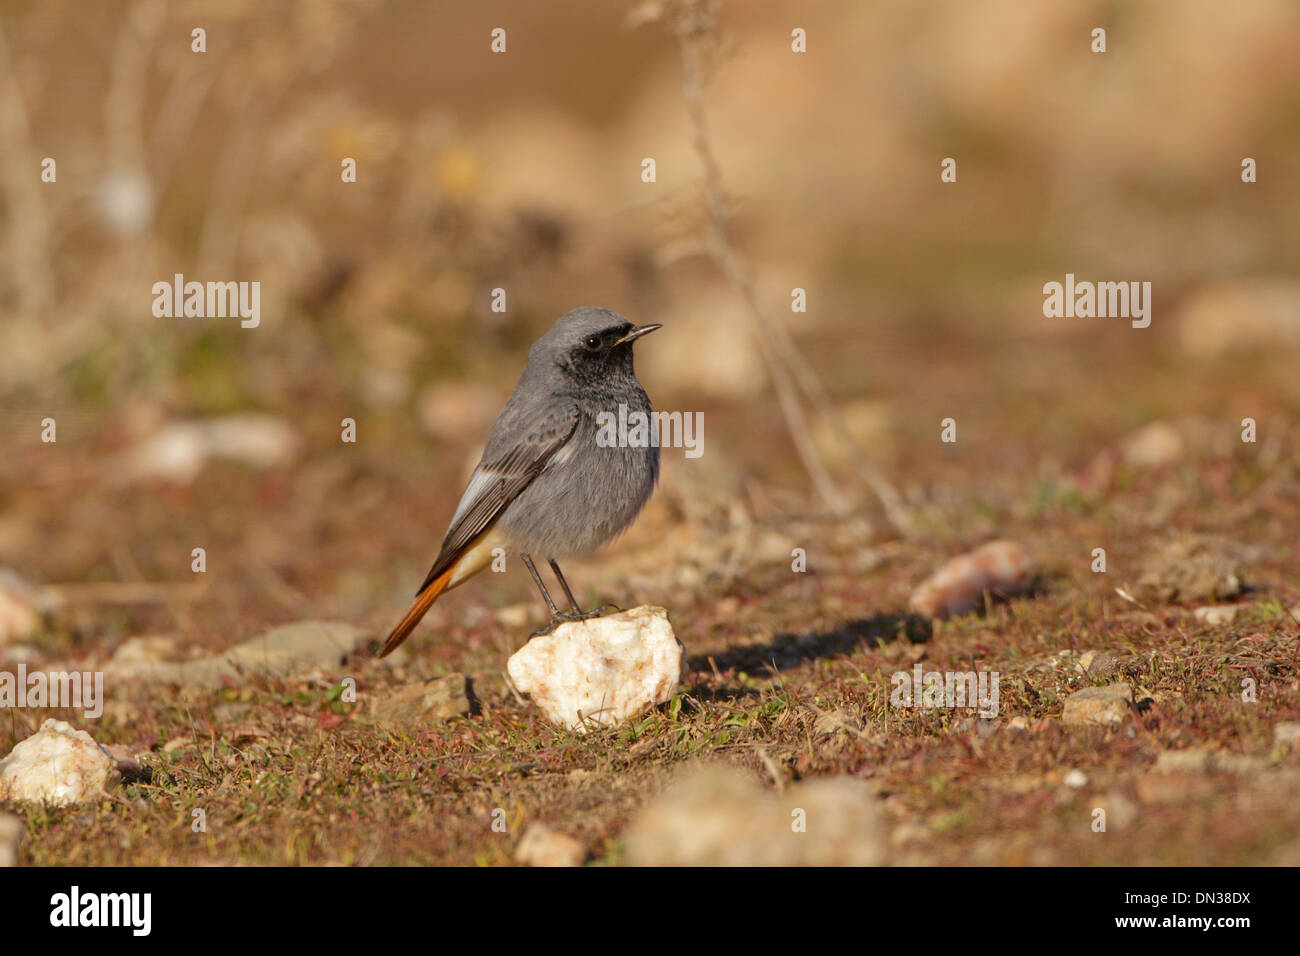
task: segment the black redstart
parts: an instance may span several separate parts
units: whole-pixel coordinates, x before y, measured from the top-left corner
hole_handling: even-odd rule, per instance
[[[658,478],[659,450],[657,441],[631,448],[626,441],[598,442],[598,415],[606,411],[622,422],[619,405],[625,406],[628,418],[638,411],[649,419],[652,405],[634,373],[632,342],[661,325],[636,326],[612,311],[584,306],[565,314],[533,345],[521,377],[490,433],[486,448],[464,492],[437,557],[407,614],[389,635],[380,655],[386,656],[404,641],[442,592],[456,586],[489,565],[497,548],[519,553],[548,607],[551,628],[562,621],[580,620],[600,612],[582,612],[555,559],[588,553],[629,527],[650,496]],[[533,564],[532,555],[545,556],[565,592],[572,612],[559,612]]]

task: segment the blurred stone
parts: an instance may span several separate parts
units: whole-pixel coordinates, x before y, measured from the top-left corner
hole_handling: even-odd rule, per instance
[[[1196,620],[1214,626],[1232,623],[1238,611],[1238,607],[1234,605],[1203,606],[1193,610],[1193,615]]]
[[[737,770],[717,765],[689,770],[635,815],[623,838],[629,864],[636,866],[869,866],[883,863],[887,850],[886,830],[873,791],[862,780],[845,776],[823,777],[800,783],[781,795],[767,792]]]
[[[317,669],[328,671],[336,669],[372,637],[370,633],[347,623],[310,620],[281,625],[214,656],[180,663],[149,659],[145,656],[110,662],[113,672],[125,678],[151,679],[174,684],[207,686],[220,683],[224,679],[240,679],[243,675],[278,676]],[[137,644],[130,653],[144,655],[143,647]]]
[[[1002,540],[988,543],[973,551],[951,559],[916,588],[910,599],[910,608],[930,619],[963,613],[981,606],[985,593],[1003,597],[1024,593],[1032,588],[1037,572],[1037,566],[1017,542]]]
[[[286,466],[296,457],[301,442],[294,429],[280,418],[258,413],[247,413],[202,421],[173,423],[127,451],[117,461],[111,471],[112,478],[120,484],[146,480],[164,480],[183,485],[191,483],[201,473],[212,458],[225,458],[259,469]]]
[[[45,803],[61,807],[98,799],[121,780],[115,758],[86,732],[75,729],[63,721],[47,719],[36,734],[17,744],[0,763],[0,801],[6,800]]]
[[[1123,441],[1121,448],[1121,458],[1127,464],[1138,467],[1155,467],[1175,461],[1182,457],[1184,450],[1183,440],[1177,431],[1169,424],[1162,422],[1154,422],[1138,430]]]
[[[1081,670],[1086,674],[1090,676],[1108,677],[1115,673],[1119,665],[1118,660],[1111,654],[1105,651],[1088,650],[1081,654],[1078,662]]]
[[[579,840],[555,830],[545,824],[535,822],[529,824],[519,842],[515,855],[517,861],[522,864],[537,867],[572,867],[581,865],[586,856],[586,848]]]
[[[1088,784],[1088,778],[1084,773],[1077,769],[1072,769],[1066,773],[1063,781],[1065,785],[1071,789],[1081,789]]]
[[[1137,586],[1144,596],[1167,603],[1206,600],[1225,600],[1237,596],[1242,590],[1243,565],[1227,544],[1210,538],[1193,535],[1183,535],[1169,542],[1146,561]]]
[[[116,648],[110,660],[112,664],[125,665],[148,662],[166,661],[177,653],[178,643],[175,637],[168,635],[142,635],[129,638]]]
[[[1163,751],[1158,755],[1154,769],[1156,773],[1189,772],[1202,772],[1209,769],[1213,761],[1213,753],[1203,749],[1188,749],[1184,750],[1169,750]]]
[[[1175,772],[1173,773],[1150,773],[1138,779],[1135,789],[1139,801],[1146,804],[1181,805],[1192,799],[1206,796],[1212,789],[1209,779],[1205,775],[1197,773]]]
[[[1184,305],[1178,318],[1180,342],[1185,353],[1198,358],[1217,358],[1228,353],[1256,349],[1276,350],[1300,347],[1300,281],[1288,280],[1242,280],[1223,282],[1195,291]]]
[[[37,589],[22,579],[17,573],[5,568],[0,568],[0,644],[23,639],[37,630],[40,620]]]
[[[533,638],[508,660],[507,671],[517,690],[530,696],[549,720],[574,729],[584,729],[588,721],[609,726],[640,714],[649,708],[672,698],[679,686],[684,665],[684,647],[676,638],[664,607],[640,606],[633,609],[583,621],[563,623],[549,634]]]
[[[1274,742],[1281,746],[1300,749],[1300,723],[1294,722],[1280,722],[1274,726]]]
[[[372,715],[376,720],[402,724],[420,724],[470,714],[473,710],[471,683],[466,675],[457,673],[388,691],[383,696],[375,697],[372,707]]]
[[[0,867],[11,867],[16,866],[24,831],[23,823],[19,818],[10,814],[0,813]]]
[[[1105,686],[1086,688],[1076,692],[1065,700],[1062,718],[1064,725],[1096,724],[1112,724],[1121,722],[1128,717],[1133,703],[1132,688],[1126,683],[1117,683]]]

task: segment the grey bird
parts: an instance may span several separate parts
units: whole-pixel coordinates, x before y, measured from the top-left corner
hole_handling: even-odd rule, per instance
[[[519,554],[545,600],[550,616],[549,631],[559,623],[594,617],[603,611],[582,612],[556,560],[588,553],[628,528],[651,496],[659,475],[659,449],[656,442],[630,448],[627,442],[597,442],[602,411],[619,418],[621,404],[629,417],[638,412],[650,417],[652,404],[634,372],[632,343],[661,325],[636,326],[618,314],[602,308],[582,307],[565,314],[532,346],[522,375],[492,428],[484,452],[467,485],[436,558],[409,611],[389,635],[380,656],[389,654],[407,638],[441,593],[460,584],[489,565],[497,548]],[[571,611],[558,610],[533,563],[533,555],[547,559],[564,591]]]

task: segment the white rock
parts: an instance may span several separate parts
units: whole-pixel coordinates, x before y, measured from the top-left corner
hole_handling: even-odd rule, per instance
[[[864,781],[848,776],[823,777],[803,782],[780,794],[766,791],[734,768],[712,766],[690,770],[636,815],[623,838],[628,862],[636,866],[872,866],[884,862],[888,841],[877,798]]]
[[[1282,722],[1274,725],[1274,740],[1276,744],[1300,749],[1300,723],[1292,722]]]
[[[0,867],[11,867],[16,865],[24,828],[21,820],[13,815],[0,813]]]
[[[26,637],[35,631],[39,623],[39,616],[35,589],[24,581],[17,575],[7,569],[0,568],[0,644]]]
[[[1195,608],[1193,614],[1195,620],[1211,625],[1219,625],[1232,623],[1238,610],[1237,606],[1231,605],[1212,605]]]
[[[47,719],[35,735],[17,744],[0,763],[0,800],[37,802],[66,806],[97,798],[117,784],[120,778],[115,759],[87,733],[76,729],[62,721]]]
[[[684,666],[684,646],[676,639],[664,607],[644,606],[586,621],[563,623],[549,634],[533,638],[507,661],[507,672],[518,691],[530,695],[548,719],[574,729],[583,729],[588,721],[609,726],[638,715],[650,707],[671,699],[680,684]]]
[[[1088,779],[1084,773],[1077,769],[1072,769],[1064,776],[1064,782],[1066,786],[1072,789],[1080,789],[1087,785]]]
[[[529,824],[522,837],[516,850],[516,860],[522,864],[537,867],[572,867],[581,865],[586,855],[586,848],[580,841],[541,823],[534,822]]]

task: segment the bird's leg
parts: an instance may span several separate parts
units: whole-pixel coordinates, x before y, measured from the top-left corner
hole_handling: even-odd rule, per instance
[[[548,608],[551,622],[545,627],[537,630],[530,634],[530,638],[546,634],[553,630],[563,619],[542,580],[529,555],[521,552],[520,555],[542,596]]]
[[[616,610],[621,610],[612,604],[605,604],[589,612],[584,612],[576,600],[555,559],[548,559],[551,567],[562,587],[572,608],[572,614],[563,616],[568,620],[585,620],[601,616],[609,608]]]
[[[583,613],[573,594],[571,589],[563,575],[556,560],[552,558],[549,561],[550,566],[562,587],[569,602],[573,612],[579,616]]]

